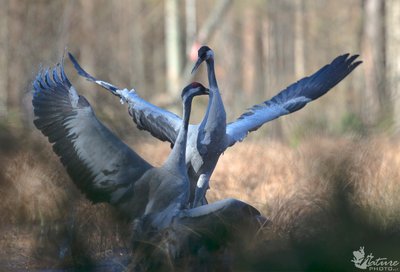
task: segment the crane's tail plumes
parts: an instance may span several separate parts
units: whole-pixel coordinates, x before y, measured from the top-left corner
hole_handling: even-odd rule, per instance
[[[115,86],[110,83],[100,80],[94,77],[84,70],[80,65],[74,56],[69,52],[68,51],[68,55],[70,59],[73,64],[79,75],[85,78],[89,81],[93,82],[101,86],[109,91],[113,94],[119,97],[120,97],[119,93],[116,91],[120,90],[119,88]]]

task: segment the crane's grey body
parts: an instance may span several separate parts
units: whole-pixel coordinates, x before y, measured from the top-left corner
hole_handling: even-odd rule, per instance
[[[194,70],[205,60],[207,62],[210,97],[206,113],[202,122],[198,125],[191,125],[189,129],[186,156],[186,160],[191,186],[191,203],[194,207],[205,203],[205,194],[208,187],[208,181],[218,161],[219,157],[227,148],[244,139],[249,132],[256,130],[265,123],[287,114],[294,112],[302,108],[308,103],[325,94],[357,67],[362,61],[355,61],[358,55],[350,56],[346,54],[335,58],[330,64],[326,65],[310,76],[302,79],[283,90],[271,99],[256,105],[246,111],[235,121],[227,124],[225,111],[215,76],[214,65],[214,55],[211,49],[203,46],[199,51],[199,59],[196,64]],[[180,124],[178,116],[164,109],[159,108],[139,97],[135,91],[122,90],[109,83],[96,79],[81,68],[75,59],[70,55],[72,61],[79,74],[92,81],[102,86],[128,103],[130,113],[139,129],[147,130],[158,139],[174,144]]]
[[[32,100],[35,117],[34,124],[49,140],[75,185],[93,202],[108,202],[119,210],[127,219],[131,220],[133,259],[134,267],[147,267],[152,263],[159,263],[164,257],[167,263],[178,262],[179,258],[199,256],[216,253],[223,247],[227,248],[246,232],[254,236],[261,224],[267,222],[254,207],[236,199],[226,199],[192,209],[189,206],[189,180],[185,156],[188,137],[190,128],[197,135],[197,127],[189,125],[192,98],[197,95],[208,94],[208,90],[198,83],[192,83],[182,91],[183,111],[183,120],[179,119],[180,124],[178,132],[174,139],[174,147],[163,165],[157,168],[152,166],[121,141],[97,119],[88,101],[78,94],[65,75],[63,66],[38,73],[33,85],[34,91]],[[155,257],[152,253],[160,249],[163,253]],[[197,142],[197,138],[192,136],[191,140]],[[207,164],[199,163],[200,167]]]
[[[207,89],[197,83],[190,84],[183,92],[183,119],[173,149],[164,164],[158,168],[153,167],[122,142],[98,120],[86,99],[78,94],[65,75],[63,67],[55,69],[51,72],[39,73],[34,83],[34,92],[33,102],[35,117],[34,123],[49,139],[54,144],[53,149],[60,157],[62,162],[76,185],[94,202],[106,201],[117,207],[127,218],[132,219],[152,214],[155,226],[164,227],[169,225],[173,217],[177,216],[179,212],[187,207],[189,194],[189,180],[186,169],[185,157],[187,134],[192,98],[196,95],[209,93]]]
[[[207,63],[209,72],[209,90],[210,88],[209,100],[206,113],[200,124],[189,126],[186,154],[186,161],[190,183],[190,201],[192,208],[203,204],[207,204],[205,193],[209,186],[209,180],[215,168],[219,158],[225,149],[226,141],[226,114],[215,76],[213,54],[211,50],[212,56],[207,59]],[[134,90],[129,91],[126,89],[121,90],[110,84],[96,79],[83,70],[73,56],[69,53],[69,57],[80,74],[108,89],[123,100],[129,104],[129,112],[138,128],[150,131],[152,135],[164,141],[168,141],[173,144],[180,127],[181,119],[176,115],[168,111],[159,108],[139,97]]]
[[[207,204],[205,197],[205,192],[208,187],[208,182],[221,154],[224,150],[225,143],[226,123],[226,115],[218,89],[210,89],[209,101],[206,114],[200,124],[194,125],[189,125],[186,152],[186,161],[191,189],[190,188],[191,196],[190,202],[193,207],[199,206],[201,204]],[[130,113],[140,129],[148,128],[152,126],[153,136],[163,140],[175,143],[176,132],[179,131],[181,119],[173,113],[164,110],[158,111],[155,106],[140,98],[135,91],[131,91],[125,90],[116,90],[116,94],[124,101],[128,103]],[[166,125],[156,130],[156,126],[161,123]],[[197,199],[194,201],[197,192]],[[199,189],[201,189],[201,193],[199,195]],[[157,111],[157,115],[153,114]]]
[[[206,201],[206,192],[209,187],[209,181],[220,156],[226,148],[226,114],[216,78],[214,66],[214,52],[209,48],[204,46],[198,50],[198,59],[192,71],[192,73],[196,70],[203,61],[206,61],[209,86],[210,91],[208,107],[202,123],[198,132],[198,136],[203,144],[202,146],[198,147],[199,152],[204,162],[204,163],[197,173],[199,174],[194,192],[193,206],[196,207],[202,204]]]

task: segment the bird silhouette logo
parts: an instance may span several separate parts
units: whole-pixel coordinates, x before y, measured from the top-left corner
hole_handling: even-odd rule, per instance
[[[365,256],[364,247],[359,247],[361,248],[357,251],[353,251],[353,259],[351,260],[357,268],[362,269],[367,269],[369,265],[368,264],[369,260],[370,260],[374,257],[371,253],[367,256]]]

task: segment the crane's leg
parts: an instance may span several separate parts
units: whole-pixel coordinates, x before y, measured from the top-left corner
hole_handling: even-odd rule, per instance
[[[210,173],[204,173],[202,174],[201,174],[197,182],[196,188],[195,191],[195,195],[193,203],[193,208],[203,205],[207,204],[208,203],[205,197],[206,193],[206,192],[209,188]]]

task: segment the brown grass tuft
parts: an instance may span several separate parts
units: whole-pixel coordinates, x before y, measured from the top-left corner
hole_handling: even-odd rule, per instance
[[[349,174],[349,181],[354,193],[351,197],[354,207],[355,213],[360,215],[363,223],[374,227],[382,231],[399,231],[400,221],[399,215],[400,211],[400,142],[380,137],[367,142],[366,140],[357,145],[358,152],[354,152],[351,170]]]
[[[65,180],[65,175],[60,174],[58,169],[52,169],[44,162],[37,161],[34,155],[27,153],[20,153],[9,160],[5,168],[5,180],[1,183],[0,192],[4,197],[1,207],[3,216],[2,221],[9,220],[9,223],[24,222],[29,222],[33,223],[56,220],[60,220],[63,216],[64,212],[62,209],[68,199],[67,193],[64,186],[62,186],[62,181]]]

